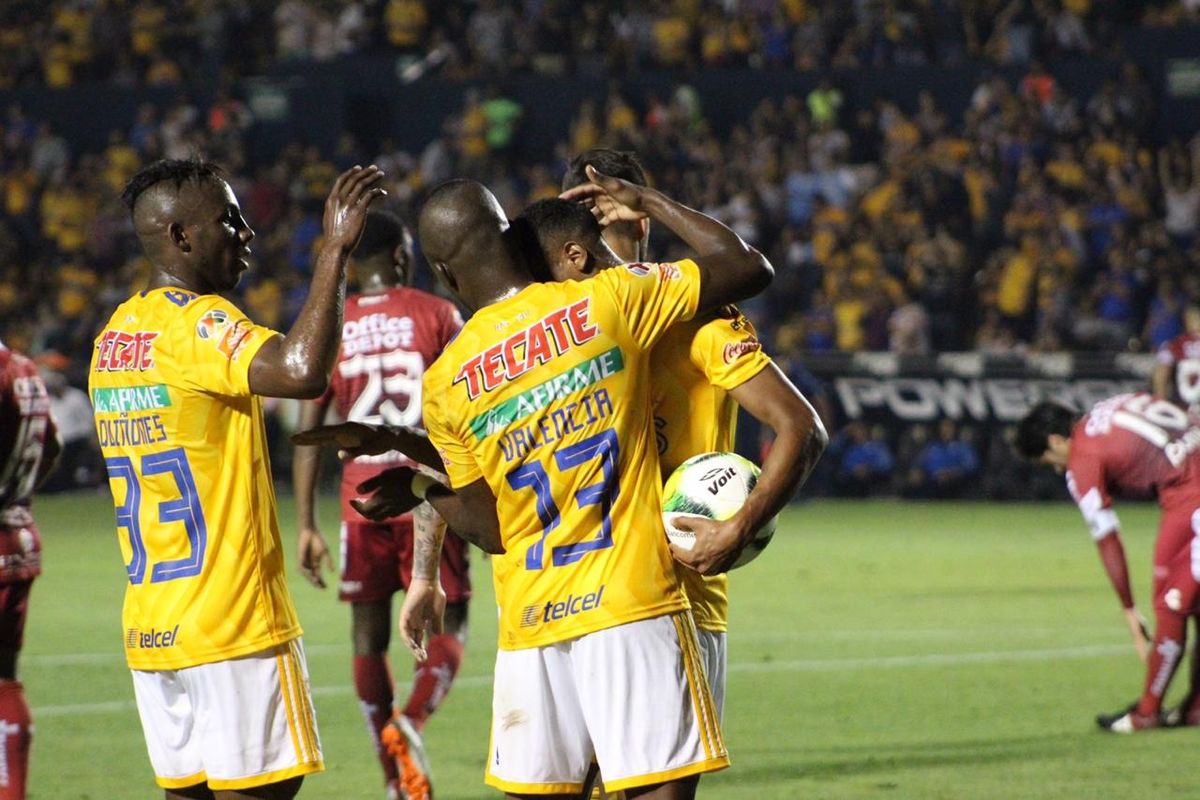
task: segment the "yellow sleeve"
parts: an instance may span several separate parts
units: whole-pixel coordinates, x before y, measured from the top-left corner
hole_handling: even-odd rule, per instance
[[[446,418],[447,410],[440,401],[448,394],[445,390],[446,382],[437,380],[434,372],[428,370],[423,377],[423,418],[429,438],[440,454],[452,487],[459,488],[476,481],[484,475],[468,446],[455,434],[453,423]]]
[[[695,315],[699,301],[700,277],[699,268],[693,260],[686,259],[677,262],[657,264],[631,264],[603,271],[593,280],[601,282],[615,297],[621,316],[625,320],[634,339],[644,349],[650,349],[673,323],[689,320]]]
[[[693,364],[704,373],[711,384],[727,391],[734,389],[757,375],[771,363],[770,359],[763,351],[753,326],[749,319],[735,309],[730,316],[722,316],[702,326],[693,338],[690,355]]]
[[[234,305],[217,295],[206,295],[198,298],[180,309],[180,318],[173,327],[172,345],[174,361],[179,373],[177,378],[182,385],[204,393],[222,396],[250,396],[249,367],[259,349],[278,332],[268,328],[254,324]]]

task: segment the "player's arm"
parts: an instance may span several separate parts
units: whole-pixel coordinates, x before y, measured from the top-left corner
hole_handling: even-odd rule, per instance
[[[322,568],[333,570],[332,558],[327,544],[317,525],[315,513],[316,491],[319,475],[320,449],[315,446],[296,445],[293,456],[293,484],[295,494],[298,532],[297,540],[299,571],[314,586],[323,589],[327,587],[322,574]],[[321,424],[330,403],[326,397],[302,402],[298,426],[303,430],[307,430]]]
[[[324,215],[324,242],[318,254],[308,295],[300,312],[287,334],[273,337],[258,350],[249,368],[249,388],[253,394],[276,397],[311,398],[319,396],[326,388],[340,341],[347,261],[361,235],[370,203],[385,192],[380,183],[383,173],[373,165],[366,168],[356,166],[339,176],[326,201]]]
[[[445,522],[429,503],[422,503],[413,510],[413,561],[412,576],[399,617],[399,630],[407,646],[419,662],[426,661],[427,655],[424,645],[426,635],[431,637],[443,632],[446,597],[440,578],[441,555],[447,526]]]
[[[730,391],[730,396],[749,413],[774,432],[776,438],[764,463],[757,483],[739,512],[727,521],[712,524],[712,536],[698,535],[693,549],[689,551],[672,546],[675,557],[685,565],[707,575],[726,570],[762,526],[780,512],[810,474],[828,443],[828,436],[816,412],[800,392],[772,362],[756,375]],[[704,526],[705,522],[694,520],[676,520],[678,527]]]
[[[1150,640],[1145,622],[1136,608],[1130,583],[1127,562],[1119,531],[1119,520],[1111,505],[1111,500],[1100,488],[1103,484],[1103,468],[1096,458],[1073,460],[1072,469],[1067,472],[1068,486],[1075,500],[1096,544],[1104,570],[1121,604],[1125,618],[1139,655],[1145,660],[1149,655]]]
[[[591,182],[569,189],[561,195],[565,199],[592,203],[601,224],[605,226],[618,221],[636,221],[647,217],[666,227],[678,236],[694,251],[701,278],[697,313],[708,311],[758,294],[771,282],[774,272],[770,262],[729,228],[715,219],[675,201],[658,191],[599,173],[589,165],[585,168]]]
[[[343,460],[365,455],[376,455],[393,451],[402,453],[414,461],[439,473],[445,473],[445,467],[437,450],[424,432],[403,426],[375,425],[357,422],[346,422],[336,424],[313,427],[300,424],[301,431],[291,436],[294,445],[336,447]]]
[[[1174,365],[1160,362],[1155,365],[1151,380],[1153,395],[1158,399],[1170,399],[1172,395],[1172,380],[1174,372]]]
[[[48,416],[44,439],[42,456],[34,483],[35,489],[41,486],[54,470],[62,453],[62,440],[56,424],[52,416]]]

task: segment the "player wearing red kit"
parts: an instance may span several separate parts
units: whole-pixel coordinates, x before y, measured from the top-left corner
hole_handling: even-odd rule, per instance
[[[32,493],[51,470],[61,448],[50,410],[50,396],[32,361],[0,344],[0,800],[23,800],[33,725],[20,682],[16,679],[16,662],[22,643],[30,590],[34,579],[40,574],[40,538],[30,510]]]
[[[1152,385],[1155,396],[1161,399],[1174,400],[1193,410],[1200,409],[1200,306],[1192,305],[1187,308],[1184,314],[1186,332],[1163,344],[1155,354],[1156,367],[1152,377]]]
[[[1096,717],[1104,729],[1127,733],[1161,725],[1164,695],[1185,650],[1187,619],[1200,613],[1197,593],[1200,559],[1200,418],[1147,393],[1118,395],[1098,403],[1081,418],[1075,411],[1051,401],[1036,405],[1018,427],[1017,446],[1024,456],[1065,471],[1068,487],[1092,533],[1139,650],[1148,664],[1143,694],[1133,706],[1118,713]],[[1162,512],[1154,553],[1152,598],[1156,621],[1154,638],[1147,648],[1145,628],[1135,609],[1117,517],[1112,508],[1112,495],[1157,498]],[[1182,711],[1186,724],[1200,724],[1200,702],[1190,701]]]
[[[339,599],[352,604],[354,682],[364,715],[373,734],[390,795],[420,800],[430,795],[429,777],[420,732],[449,689],[463,656],[470,585],[465,541],[450,536],[443,551],[440,570],[447,601],[445,631],[430,640],[427,659],[417,665],[411,695],[398,716],[393,719],[394,686],[387,659],[391,628],[391,601],[395,592],[407,590],[413,571],[413,516],[409,514],[379,523],[364,518],[350,503],[359,485],[387,468],[413,463],[397,452],[361,457],[345,462],[342,477]],[[300,423],[302,431],[320,424],[331,406],[345,420],[408,427],[422,427],[422,380],[426,365],[431,364],[463,325],[454,304],[408,286],[414,262],[411,237],[396,215],[372,210],[352,261],[361,292],[347,297],[341,347],[328,392],[318,400],[305,402]],[[324,588],[320,567],[331,559],[314,514],[319,450],[314,447],[297,447],[294,468],[299,524],[300,571],[315,585]]]

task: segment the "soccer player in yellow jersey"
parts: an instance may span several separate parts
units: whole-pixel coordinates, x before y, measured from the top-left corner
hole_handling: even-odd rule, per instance
[[[776,432],[776,440],[753,493],[753,502],[778,511],[791,497],[822,454],[827,436],[812,407],[763,352],[750,321],[731,306],[673,326],[653,349],[651,363],[655,431],[663,480],[688,458],[702,453],[733,450],[738,404]],[[584,280],[621,263],[621,252],[631,257],[634,243],[610,226],[605,240],[598,223],[584,207],[559,198],[535,202],[520,215],[535,231],[552,280]],[[723,709],[726,683],[727,575],[705,575],[679,562],[674,566],[690,602],[707,675],[719,714]],[[618,163],[608,163],[616,171],[630,173]]]
[[[690,457],[707,452],[733,450],[739,405],[774,432],[775,440],[749,502],[779,511],[808,476],[827,444],[828,437],[813,407],[763,352],[750,320],[732,306],[673,326],[653,350],[652,365],[655,428],[663,480]],[[585,279],[605,267],[606,252],[612,252],[621,263],[646,259],[650,220],[618,221],[600,231],[586,219],[550,200],[532,205],[522,216],[529,217],[553,280]],[[687,553],[676,567],[691,605],[708,677],[719,711],[723,711],[726,688],[728,605],[728,578],[724,573],[707,575],[683,565],[698,563]],[[598,148],[581,154],[569,164],[562,186],[567,190],[587,182],[586,166],[642,186],[647,185],[646,173],[634,153]],[[596,247],[598,237],[606,247]]]
[[[260,396],[314,398],[325,389],[339,342],[346,261],[361,233],[369,203],[383,192],[377,167],[354,167],[338,178],[325,204],[324,241],[316,260],[309,295],[293,327],[285,336],[254,324],[217,293],[233,289],[247,266],[253,234],[218,167],[198,160],[156,162],[135,175],[123,193],[141,244],[153,267],[148,286],[119,306],[96,340],[88,383],[116,509],[118,537],[129,575],[123,614],[124,645],[152,766],[167,798],[292,798],[306,775],[323,768],[297,619],[286,583]]]
[[[521,228],[510,227],[493,196],[474,181],[454,181],[436,190],[422,210],[419,236],[434,271],[476,313],[426,375],[425,419],[454,491],[401,467],[365,483],[361,490],[376,492],[357,506],[368,516],[393,514],[425,496],[455,531],[499,555],[492,565],[500,611],[500,651],[496,661],[492,738],[485,781],[512,796],[578,796],[592,760],[598,762],[612,789],[651,798],[691,798],[700,774],[728,765],[715,708],[702,669],[695,633],[662,530],[660,480],[652,428],[649,350],[672,324],[758,291],[772,273],[768,262],[723,225],[649,190],[597,174],[586,192],[606,221],[652,217],[680,236],[698,256],[691,260],[610,270],[591,281],[535,284],[519,256]],[[746,513],[725,522],[693,520],[696,535],[715,564],[733,559],[763,521]]]

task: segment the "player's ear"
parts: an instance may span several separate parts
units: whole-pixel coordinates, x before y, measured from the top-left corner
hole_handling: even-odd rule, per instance
[[[572,274],[568,277],[577,279],[590,277],[595,271],[595,263],[589,251],[580,243],[573,241],[568,241],[563,248],[563,260]]]
[[[403,283],[407,286],[411,286],[413,282],[413,265],[411,260],[405,243],[401,242],[394,250],[393,255],[393,261],[402,279]]]
[[[173,245],[180,250],[184,252],[191,252],[191,246],[187,236],[186,230],[182,223],[178,222],[173,222],[168,225],[168,235]]]
[[[459,287],[452,273],[445,262],[437,261],[429,261],[430,267],[434,274],[443,284],[448,289],[457,296],[459,292]]]

